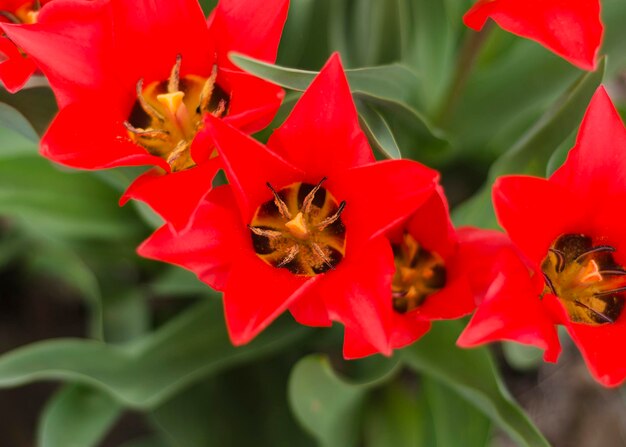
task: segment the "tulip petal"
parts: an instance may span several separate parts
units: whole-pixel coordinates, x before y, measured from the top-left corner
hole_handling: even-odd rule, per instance
[[[269,62],[275,61],[280,39],[287,16],[289,0],[266,0],[262,1],[236,0],[220,0],[209,22],[210,29],[216,41],[219,66],[235,68],[228,58],[228,53],[233,51],[245,54],[251,57]]]
[[[600,0],[480,0],[464,15],[464,21],[467,26],[475,30],[482,29],[488,18],[492,18],[502,28],[517,35],[535,40],[552,51],[580,68],[587,70],[594,70],[597,63],[597,56],[603,36],[603,28],[600,16]]]
[[[151,206],[155,212],[174,227],[176,231],[182,231],[190,223],[190,219],[202,200],[210,190],[212,186],[212,182],[220,167],[220,162],[216,157],[202,164],[180,172],[166,173],[160,168],[153,169],[138,177],[129,187],[120,200],[120,205],[124,205],[130,199],[140,200]]]
[[[256,209],[263,203],[271,199],[271,193],[267,185],[268,181],[274,187],[279,189],[303,178],[303,172],[298,169],[260,143],[227,124],[223,121],[208,114],[205,121],[207,129],[215,144],[221,157],[227,177],[235,192],[244,220],[249,222]]]
[[[268,142],[268,146],[297,166],[315,176],[319,177],[326,176],[332,179],[333,173],[372,162],[374,158],[366,137],[359,126],[356,110],[338,53],[334,53],[329,60],[302,96],[283,125],[275,131]]]
[[[216,289],[224,290],[231,266],[237,259],[238,252],[251,243],[246,238],[246,230],[241,223],[240,217],[236,210],[234,197],[229,186],[221,186],[214,189],[198,208],[190,225],[186,231],[177,233],[168,225],[164,225],[138,247],[138,252],[141,256],[170,263],[181,266],[194,272],[201,279]]]

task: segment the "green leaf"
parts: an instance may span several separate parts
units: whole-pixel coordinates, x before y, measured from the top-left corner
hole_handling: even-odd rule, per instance
[[[534,447],[548,447],[549,443],[532,423],[524,412],[512,398],[504,386],[489,351],[485,348],[469,349],[460,349],[455,346],[455,342],[463,327],[462,323],[457,321],[448,321],[435,324],[429,333],[418,342],[403,350],[402,354],[407,366],[450,388],[494,421],[514,440],[521,446]]]
[[[0,123],[0,139],[1,143],[0,154],[0,160],[10,159],[17,156],[32,155],[38,154],[38,148],[34,141],[12,129],[4,127],[4,125]],[[3,105],[0,102],[0,107]]]
[[[136,240],[144,233],[144,229],[133,214],[131,209],[120,209],[117,204],[119,194],[89,173],[63,172],[50,164],[47,160],[35,155],[6,158],[0,164],[0,214],[21,218],[31,230],[53,236],[71,239],[92,237],[110,240]]]
[[[401,64],[393,64],[374,67],[345,70],[352,92],[365,96],[369,95],[391,101],[412,103],[415,99],[415,91],[419,81],[417,75],[409,68]],[[233,62],[242,69],[290,90],[305,91],[319,72],[283,67],[254,59],[240,54],[231,54],[230,57]]]
[[[299,361],[293,370],[289,383],[289,399],[292,410],[302,426],[310,432],[318,441],[322,447],[347,447],[356,446],[359,439],[359,426],[363,403],[365,402],[367,387],[348,384],[336,375],[327,358],[319,355],[311,355]]]
[[[39,137],[32,125],[18,110],[5,103],[0,103],[0,126],[8,129],[12,129],[24,137],[32,141],[37,142],[39,141]]]
[[[372,106],[364,102],[359,101],[357,104],[361,126],[368,137],[371,145],[387,157],[394,159],[401,158],[400,149],[388,124],[383,116]]]
[[[484,447],[488,445],[491,432],[491,424],[489,419],[481,412],[449,388],[428,377],[423,377],[421,384],[429,415],[431,419],[434,439],[436,439],[435,445],[448,446],[479,447]]]
[[[311,437],[302,431],[290,412],[287,403],[285,386],[291,365],[290,358],[282,357],[245,365],[199,383],[165,403],[151,413],[150,418],[175,446],[212,447],[257,445],[262,446],[283,446],[294,445],[300,447],[315,445]],[[219,415],[219,417],[206,417],[210,415]]]
[[[497,228],[497,224],[491,201],[491,188],[496,179],[502,175],[516,173],[544,176],[550,157],[563,141],[578,127],[591,98],[603,79],[606,59],[602,59],[597,70],[593,72],[583,74],[568,90],[516,144],[493,164],[489,172],[488,181],[473,197],[454,211],[453,216],[456,225],[470,225],[486,228]]]
[[[425,427],[429,418],[429,409],[418,403],[417,393],[398,383],[394,383],[375,392],[370,396],[367,406],[363,426],[365,441],[364,445],[368,447],[413,447],[417,446],[446,445],[429,443],[425,437]]]
[[[121,414],[122,410],[121,406],[107,395],[101,392],[79,385],[71,385],[64,388],[53,396],[47,405],[41,417],[37,438],[37,447],[96,447]]]
[[[280,350],[304,336],[308,330],[287,320],[278,321],[250,344],[239,348],[233,347],[227,335],[220,301],[214,299],[201,302],[150,335],[122,347],[106,345],[100,342],[76,339],[61,339],[38,342],[15,350],[0,357],[0,387],[11,387],[43,380],[74,381],[90,385],[111,394],[118,401],[128,406],[138,408],[152,408],[201,378],[211,375],[230,367],[259,358]]]

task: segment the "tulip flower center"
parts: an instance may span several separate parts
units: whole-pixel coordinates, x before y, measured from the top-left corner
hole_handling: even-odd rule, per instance
[[[437,253],[426,250],[409,234],[405,233],[401,244],[392,244],[394,255],[396,271],[392,280],[392,289],[393,307],[396,312],[403,314],[419,307],[431,295],[441,290],[446,284],[447,276],[444,261]]]
[[[315,276],[335,268],[345,255],[345,242],[346,230],[340,217],[346,205],[345,201],[339,203],[322,185],[326,179],[324,178],[316,185],[305,183],[295,183],[277,191],[268,183],[268,187],[274,196],[273,200],[263,203],[257,210],[249,227],[255,252],[263,261],[276,268],[284,268],[294,274],[302,276]]]
[[[179,77],[182,60],[179,54],[168,80],[153,82],[144,87],[142,78],[136,85],[136,94],[137,98],[129,117],[124,123],[130,138],[137,144],[143,147],[151,154],[165,159],[174,173],[196,166],[191,154],[191,146],[195,136],[203,124],[203,114],[209,113],[217,117],[223,117],[227,112],[229,101],[229,95],[216,84],[217,72],[215,66],[210,77],[206,78],[194,75]]]
[[[37,22],[38,15],[41,8],[41,4],[39,0],[28,1],[23,4],[14,11],[0,10],[0,16],[2,16],[10,22],[17,24],[33,24]]]
[[[552,245],[542,264],[542,269],[545,281],[544,293],[551,293],[560,298],[572,322],[596,325],[614,323],[622,313],[626,296],[626,270],[615,262],[613,255],[615,249],[609,245],[594,245],[590,237],[577,234],[567,234],[559,237]]]

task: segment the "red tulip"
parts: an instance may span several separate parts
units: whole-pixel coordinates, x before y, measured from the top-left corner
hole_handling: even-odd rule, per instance
[[[601,86],[594,96],[581,126],[576,145],[571,151],[564,165],[548,179],[523,176],[508,176],[499,179],[494,187],[494,202],[499,220],[525,259],[526,265],[513,272],[510,268],[502,268],[501,290],[494,290],[489,305],[491,309],[479,309],[467,330],[466,339],[486,340],[499,330],[498,326],[507,327],[508,338],[528,343],[532,332],[545,334],[551,324],[556,339],[554,323],[564,325],[581,351],[593,376],[604,385],[615,386],[626,380],[626,359],[620,355],[620,346],[626,339],[626,312],[623,312],[626,294],[626,236],[622,219],[621,205],[626,199],[626,129],[605,90]],[[546,353],[548,358],[554,360],[557,356]],[[519,328],[518,334],[512,333],[515,327]],[[513,286],[511,280],[521,285]]]
[[[158,168],[140,177],[129,189],[122,202],[134,197],[145,201],[177,228],[184,227],[197,204],[210,188],[212,180],[220,165],[204,127],[204,117],[211,114],[246,132],[258,131],[269,123],[280,105],[284,92],[278,87],[238,70],[228,59],[228,52],[237,51],[271,62],[275,59],[280,36],[287,14],[288,0],[253,2],[242,0],[221,0],[207,22],[197,0],[124,0],[96,1],[54,0],[55,14],[66,19],[55,26],[43,22],[26,27],[4,24],[6,34],[30,55],[47,76],[58,99],[61,110],[42,140],[42,154],[55,161],[75,168],[96,169],[137,165],[153,165]],[[168,215],[160,200],[164,196],[176,201],[178,206],[176,215]]]

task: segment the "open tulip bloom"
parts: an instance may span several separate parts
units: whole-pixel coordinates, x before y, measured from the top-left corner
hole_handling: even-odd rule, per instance
[[[204,116],[211,115],[247,132],[258,131],[270,122],[281,103],[284,93],[281,88],[238,70],[227,58],[229,51],[238,51],[269,62],[274,61],[287,11],[289,0],[254,2],[242,0],[221,0],[207,22],[197,0],[122,0],[79,2],[72,0],[56,0],[44,10],[41,22],[27,26],[3,24],[6,34],[32,57],[47,77],[59,103],[60,111],[42,140],[42,152],[48,158],[71,167],[93,169],[140,165],[155,165],[155,169],[138,178],[130,187],[124,199],[135,198],[145,201],[177,228],[182,228],[202,197],[206,194],[220,163],[204,129]],[[165,196],[178,204],[176,216],[163,215],[167,209],[159,206]],[[65,26],[55,26],[43,20],[45,14],[65,17]],[[77,22],[71,26],[66,26],[69,18]]]
[[[486,255],[484,242],[481,237],[489,233],[479,229],[464,228],[457,232],[451,224],[446,200],[441,187],[437,187],[428,199],[408,218],[390,230],[387,235],[393,251],[395,268],[392,279],[389,306],[393,309],[390,340],[392,348],[401,348],[415,342],[430,329],[432,321],[459,318],[472,312],[475,308],[475,297],[479,297],[492,281],[491,275],[475,275],[476,265],[482,265]],[[346,327],[345,358],[359,358],[378,352],[359,332]]]
[[[467,26],[477,31],[482,29],[489,18],[493,19],[502,28],[510,32],[536,41],[578,67],[587,70],[595,70],[598,52],[602,41],[603,27],[600,17],[600,0],[480,0],[464,15],[464,21]]]
[[[285,123],[273,133],[266,147],[215,117],[207,116],[207,128],[220,153],[230,185],[215,188],[198,209],[188,229],[178,234],[166,224],[140,247],[139,252],[144,256],[181,265],[194,271],[203,280],[224,293],[225,314],[231,338],[236,345],[248,342],[287,308],[299,323],[315,326],[328,326],[334,320],[343,322],[347,329],[344,351],[348,357],[365,355],[364,349],[390,354],[392,348],[413,341],[397,340],[395,325],[397,316],[413,309],[428,295],[442,288],[445,282],[444,263],[451,249],[446,207],[436,187],[438,173],[415,162],[406,160],[375,162],[365,136],[359,127],[355,108],[339,59],[335,54],[302,97]],[[400,248],[402,240],[398,240],[397,250],[410,250],[417,263],[407,265],[417,274],[427,272],[431,276],[414,290],[394,279],[394,251],[387,235],[423,205],[437,212],[437,223],[427,228],[438,238],[423,243],[440,254],[419,248],[409,235],[406,248]],[[424,329],[419,325],[409,331],[413,340]],[[428,231],[412,233],[417,238],[430,235]]]
[[[626,201],[626,130],[604,88],[600,87],[594,96],[582,124],[577,141],[563,166],[548,179],[523,176],[508,176],[499,179],[493,188],[494,202],[499,220],[518,250],[523,253],[524,262],[503,261],[501,277],[493,287],[492,293],[479,308],[459,342],[465,346],[500,338],[515,339],[545,348],[547,360],[556,360],[559,350],[555,324],[565,326],[580,350],[593,376],[604,385],[616,386],[626,379],[626,359],[621,353],[621,341],[626,338],[626,313],[623,308],[626,297],[626,238],[620,205]]]

